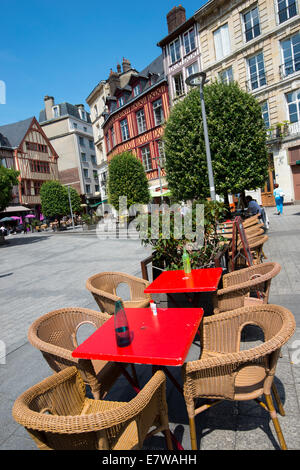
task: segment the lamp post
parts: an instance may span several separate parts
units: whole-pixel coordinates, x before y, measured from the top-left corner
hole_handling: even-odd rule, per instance
[[[158,172],[160,186],[161,198],[161,204],[163,204],[163,196],[161,176],[161,169],[162,165],[161,162],[161,158],[162,157],[158,156],[153,158],[157,162]]]
[[[206,72],[198,72],[193,74],[186,78],[186,84],[190,86],[199,86],[201,106],[203,123],[204,138],[205,140],[206,154],[208,171],[210,191],[210,195],[212,200],[216,200],[215,186],[211,159],[210,146],[209,141],[207,124],[206,115],[205,104],[203,92],[203,87],[206,82]]]
[[[68,190],[68,195],[70,210],[72,220],[72,224],[73,230],[75,229],[74,225],[74,221],[72,207],[70,195],[70,188],[71,187],[67,186]]]

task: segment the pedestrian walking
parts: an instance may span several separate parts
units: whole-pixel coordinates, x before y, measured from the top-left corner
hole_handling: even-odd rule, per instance
[[[277,183],[276,185],[275,183],[273,194],[274,194],[277,211],[277,215],[281,215],[283,211],[283,207],[284,193]]]

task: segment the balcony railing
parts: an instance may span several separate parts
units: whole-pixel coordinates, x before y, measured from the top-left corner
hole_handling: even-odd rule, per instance
[[[287,61],[279,67],[280,73],[280,77],[283,78],[284,78],[290,75],[299,71],[300,71],[300,57],[298,57]]]
[[[300,121],[293,123],[288,123],[288,122],[276,125],[276,126],[269,129],[267,131],[268,140],[281,140],[287,137],[297,135],[295,134],[300,134]]]

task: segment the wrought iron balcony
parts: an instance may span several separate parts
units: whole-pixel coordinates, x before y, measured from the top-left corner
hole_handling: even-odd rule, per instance
[[[257,74],[246,81],[246,88],[248,92],[254,91],[262,87],[263,86],[267,85],[266,75],[265,72],[259,72],[261,73]]]

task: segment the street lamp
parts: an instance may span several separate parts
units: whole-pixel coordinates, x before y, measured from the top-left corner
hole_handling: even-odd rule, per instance
[[[210,190],[210,195],[212,200],[216,200],[216,196],[215,189],[213,172],[211,159],[210,146],[209,141],[207,124],[206,115],[205,104],[203,92],[203,87],[206,82],[206,72],[197,72],[187,77],[185,81],[187,85],[192,86],[199,86],[200,94],[201,105],[203,124],[204,135],[206,151],[207,163],[209,180]]]
[[[157,162],[158,172],[160,186],[161,198],[161,204],[163,204],[163,194],[161,177],[161,173],[162,163],[161,158],[162,157],[158,156],[153,158]]]

